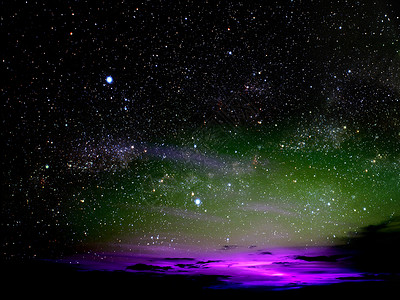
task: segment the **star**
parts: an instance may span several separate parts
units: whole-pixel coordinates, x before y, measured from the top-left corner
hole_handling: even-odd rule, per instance
[[[113,82],[114,81],[112,76],[108,76],[106,79],[106,81],[108,84],[112,84]]]

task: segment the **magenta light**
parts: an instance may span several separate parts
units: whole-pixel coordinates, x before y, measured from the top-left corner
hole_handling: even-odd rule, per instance
[[[262,254],[266,251],[245,249],[241,251],[232,252],[224,250],[200,253],[195,256],[186,251],[148,251],[140,253],[100,253],[71,257],[59,262],[67,262],[71,264],[79,264],[80,269],[87,270],[97,270],[154,273],[158,273],[163,276],[174,275],[214,275],[224,276],[220,286],[212,286],[208,288],[228,288],[232,287],[241,288],[277,288],[281,289],[317,285],[325,285],[350,281],[363,281],[367,280],[363,274],[348,267],[345,255],[336,255],[329,249],[314,248],[308,249],[288,248],[272,249],[270,254]],[[338,259],[329,259],[332,257],[338,257]],[[327,256],[327,260],[320,259]],[[316,257],[315,262],[312,257]]]

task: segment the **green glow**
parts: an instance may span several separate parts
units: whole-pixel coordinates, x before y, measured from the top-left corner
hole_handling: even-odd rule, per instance
[[[214,248],[224,245],[322,245],[340,243],[350,233],[365,225],[378,223],[400,213],[400,186],[399,157],[393,142],[371,148],[368,137],[357,128],[322,126],[310,129],[264,130],[250,130],[243,128],[217,128],[224,134],[218,135],[214,128],[203,128],[174,141],[183,149],[189,149],[226,162],[227,167],[222,169],[175,160],[150,157],[131,161],[128,168],[95,176],[89,187],[76,191],[72,197],[73,208],[70,215],[70,220],[76,231],[77,238],[85,242],[109,242],[136,245],[158,244],[173,247],[180,245],[199,245]],[[194,203],[197,198],[201,200],[201,206]]]

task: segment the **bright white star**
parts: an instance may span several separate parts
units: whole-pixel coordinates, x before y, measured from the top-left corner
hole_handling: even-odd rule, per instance
[[[110,84],[114,81],[113,80],[112,76],[108,76],[106,79],[107,83]]]
[[[202,203],[202,201],[198,198],[197,197],[194,201],[195,205],[199,207]]]

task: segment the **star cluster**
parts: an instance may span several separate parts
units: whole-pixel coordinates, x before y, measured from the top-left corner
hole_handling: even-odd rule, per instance
[[[226,244],[316,245],[332,243],[363,226],[378,223],[399,213],[400,115],[400,70],[399,13],[396,4],[384,1],[185,1],[121,1],[111,3],[68,1],[10,3],[3,5],[0,24],[4,37],[1,66],[4,79],[1,86],[4,153],[2,162],[1,255],[5,258],[55,255],[103,243],[134,245],[199,245],[211,248]]]

